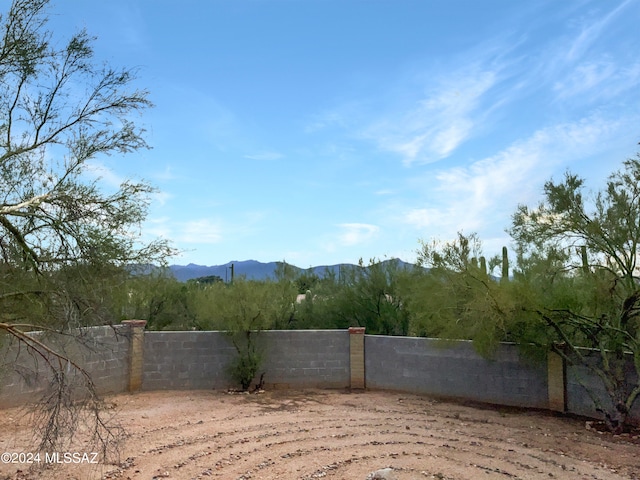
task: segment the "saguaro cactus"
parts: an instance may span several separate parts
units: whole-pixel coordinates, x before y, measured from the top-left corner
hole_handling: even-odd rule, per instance
[[[502,251],[502,273],[501,282],[505,282],[508,281],[509,277],[509,266],[508,251],[506,246],[503,246]]]
[[[589,262],[588,263],[587,249],[585,245],[582,245],[580,249],[581,253],[582,263],[583,274],[587,275],[590,273]]]
[[[484,256],[481,256],[480,259],[480,270],[482,275],[487,276],[487,265],[486,260]]]

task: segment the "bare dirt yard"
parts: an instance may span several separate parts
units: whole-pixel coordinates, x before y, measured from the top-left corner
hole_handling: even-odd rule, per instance
[[[640,479],[640,440],[634,435],[612,436],[589,427],[584,419],[568,418],[535,411],[446,402],[423,396],[373,391],[355,392],[316,390],[310,391],[277,391],[246,395],[212,391],[154,392],[109,397],[107,401],[128,432],[119,464],[57,464],[30,470],[26,464],[0,463],[0,479],[157,479],[310,479],[321,478],[365,480],[370,472],[389,467],[397,480],[438,479],[565,479],[588,480]],[[30,432],[19,410],[0,410],[0,452],[29,452]],[[73,451],[85,454],[81,442]]]

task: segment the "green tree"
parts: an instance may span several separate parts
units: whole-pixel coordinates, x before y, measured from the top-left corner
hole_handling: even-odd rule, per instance
[[[407,335],[409,327],[409,313],[403,306],[403,298],[401,277],[406,273],[397,259],[381,261],[372,258],[367,266],[361,259],[357,266],[346,267],[342,269],[339,289],[330,301],[333,306],[333,314],[339,321],[337,327],[364,326],[369,334],[395,335]]]
[[[326,267],[324,274],[315,278],[308,274],[304,274],[295,280],[298,287],[298,294],[304,294],[305,298],[296,305],[292,327],[298,329],[324,329],[345,328],[350,325],[336,314],[337,307],[336,300],[340,295],[343,286],[335,272]]]
[[[192,290],[203,288],[206,283],[198,283],[191,281],[184,283],[178,281],[169,272],[159,269],[148,274],[131,276],[123,285],[121,290],[122,304],[120,308],[120,314],[122,319],[138,319],[147,320],[147,329],[152,330],[189,330],[195,326],[194,316],[189,309],[188,298]]]
[[[640,379],[640,291],[638,260],[640,237],[640,159],[625,160],[622,167],[610,176],[604,189],[591,195],[585,194],[583,179],[568,172],[561,182],[548,181],[544,187],[544,200],[535,208],[520,206],[514,215],[511,233],[518,246],[518,264],[517,277],[535,293],[524,307],[526,322],[522,330],[531,329],[539,333],[530,340],[544,344],[572,363],[583,365],[600,378],[609,397],[609,402],[602,402],[593,394],[592,399],[605,416],[609,429],[619,433],[628,421],[629,413],[640,392],[640,380],[634,386],[627,383],[629,356]],[[597,352],[597,358],[591,358],[590,351]],[[547,335],[539,335],[543,327]]]
[[[318,275],[314,273],[312,269],[299,273],[295,279],[295,283],[297,290],[298,294],[305,294],[315,288],[318,283],[320,279]]]
[[[238,355],[231,364],[230,371],[232,378],[238,382],[243,390],[248,390],[260,369],[262,358],[261,346],[259,340],[261,331],[270,328],[290,317],[295,303],[295,289],[292,282],[288,282],[289,289],[282,289],[287,285],[280,282],[261,282],[242,279],[236,279],[233,284],[213,284],[190,293],[190,309],[195,314],[197,328],[204,330],[219,330],[227,332]],[[285,297],[287,291],[291,294]]]
[[[124,181],[118,189],[102,189],[99,182],[87,180],[89,161],[108,155],[128,153],[146,147],[141,131],[129,118],[150,106],[146,91],[133,88],[135,72],[96,64],[93,58],[92,39],[84,30],[74,34],[64,43],[47,30],[47,0],[15,0],[0,20],[0,331],[45,361],[51,369],[58,401],[43,403],[45,424],[41,448],[55,452],[61,433],[74,434],[67,427],[77,425],[74,409],[61,407],[60,402],[72,398],[68,376],[61,374],[68,359],[26,334],[30,330],[67,331],[71,328],[110,321],[111,309],[108,298],[115,284],[127,276],[123,266],[161,260],[171,251],[164,242],[140,243],[139,227],[146,215],[151,187],[143,182]],[[100,404],[90,379],[79,365],[75,365],[90,394],[84,405],[96,412],[94,430],[96,439],[104,439],[104,424],[99,416]]]
[[[494,351],[496,345],[507,336],[505,324],[512,310],[502,288],[476,260],[483,257],[481,242],[476,234],[465,235],[460,232],[455,240],[443,243],[436,241],[421,243],[417,258],[419,269],[415,270],[407,288],[408,292],[406,302],[411,315],[411,335],[450,339],[473,339],[475,348],[482,354],[488,356]],[[492,271],[500,262],[496,257],[489,261],[488,271]]]
[[[215,275],[210,275],[208,276],[200,277],[188,280],[187,282],[188,284],[192,284],[205,285],[215,283],[224,282],[224,281],[221,276]]]
[[[274,272],[275,280],[278,281],[294,281],[299,273],[299,269],[283,260],[282,262],[276,262],[276,267]]]
[[[304,274],[300,269],[283,261],[278,263],[275,270],[275,281],[266,281],[265,287],[271,291],[271,305],[269,309],[271,317],[271,328],[276,329],[289,329],[295,327],[295,318],[298,305],[296,301],[297,294],[299,290],[299,280]]]
[[[640,288],[638,264],[638,246],[640,242],[640,160],[631,159],[609,177],[605,188],[590,195],[584,193],[584,180],[568,172],[561,182],[549,181],[544,185],[544,200],[537,207],[518,206],[510,232],[515,242],[517,260],[511,280],[499,282],[488,276],[471,260],[480,256],[480,243],[475,235],[460,235],[456,241],[446,244],[424,244],[419,256],[420,263],[431,268],[415,286],[408,303],[413,313],[413,327],[419,333],[448,338],[471,338],[482,353],[489,354],[497,341],[515,341],[531,355],[543,355],[552,350],[570,363],[585,368],[602,381],[607,396],[604,400],[593,390],[584,384],[597,410],[601,411],[610,430],[619,434],[627,424],[630,412],[640,393],[640,315]],[[502,261],[497,257],[489,262],[489,271],[502,262],[504,279],[508,260],[504,252]]]

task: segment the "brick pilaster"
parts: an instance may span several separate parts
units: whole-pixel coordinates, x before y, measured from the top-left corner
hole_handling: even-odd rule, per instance
[[[555,411],[562,412],[566,412],[566,384],[565,377],[566,373],[565,362],[561,356],[554,352],[549,352],[547,359],[548,383],[548,393],[549,409]]]
[[[349,327],[350,345],[350,387],[353,389],[365,389],[365,354],[364,347],[365,327]]]
[[[129,328],[129,379],[128,390],[132,392],[140,389],[142,385],[143,367],[144,354],[143,350],[144,340],[144,331],[147,321],[145,320],[124,320],[121,323]]]

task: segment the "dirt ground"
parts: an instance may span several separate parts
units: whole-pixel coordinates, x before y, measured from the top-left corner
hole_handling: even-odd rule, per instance
[[[278,391],[247,395],[211,391],[155,392],[113,396],[107,400],[128,432],[120,464],[88,464],[91,458],[75,456],[84,463],[50,464],[31,471],[26,464],[0,463],[0,479],[146,479],[316,479],[365,479],[370,472],[390,466],[397,480],[438,479],[603,479],[640,479],[640,439],[632,435],[614,436],[591,429],[584,419],[569,418],[533,411],[445,402],[424,396],[370,391],[355,393],[323,390],[319,391]],[[29,452],[29,432],[18,410],[0,411],[0,452]],[[77,446],[77,453],[90,453]]]

